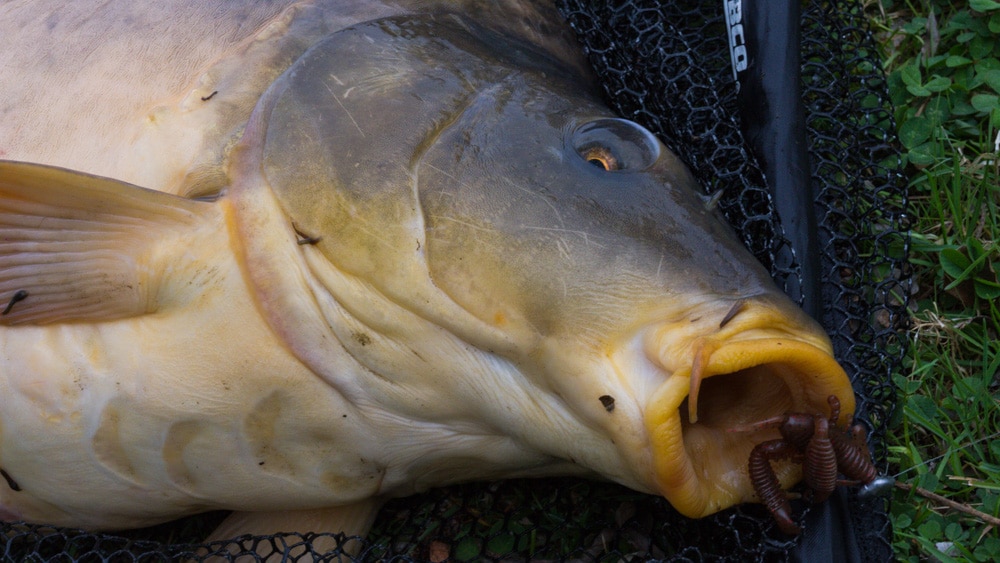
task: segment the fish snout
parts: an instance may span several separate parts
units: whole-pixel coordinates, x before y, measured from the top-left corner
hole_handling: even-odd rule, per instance
[[[652,450],[654,480],[659,490],[680,512],[692,517],[702,517],[736,504],[757,500],[747,471],[750,452],[757,443],[781,437],[773,426],[755,424],[793,411],[829,416],[828,396],[836,395],[844,406],[840,421],[848,420],[854,409],[854,397],[848,376],[832,355],[832,346],[820,327],[790,303],[773,298],[735,301],[727,307],[713,307],[712,312],[696,315],[682,323],[674,322],[654,327],[646,334],[643,344],[646,359],[668,375],[648,396],[643,417]],[[781,462],[774,469],[785,488],[799,480],[801,472],[797,464]]]

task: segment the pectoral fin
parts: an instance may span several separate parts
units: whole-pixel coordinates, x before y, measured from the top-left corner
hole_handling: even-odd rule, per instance
[[[376,497],[347,505],[331,508],[293,511],[257,512],[234,512],[211,534],[206,543],[233,539],[246,534],[255,536],[270,535],[286,532],[295,532],[303,534],[314,532],[321,535],[312,538],[309,545],[314,553],[321,555],[338,548],[351,556],[361,544],[353,539],[341,544],[333,535],[342,533],[346,536],[363,536],[367,533],[384,501]],[[265,541],[254,545],[258,556],[265,560],[273,551],[274,547]],[[295,553],[285,553],[294,559],[303,556],[306,547],[297,547]]]
[[[43,323],[118,319],[152,312],[158,309],[158,287],[171,254],[184,246],[184,238],[205,227],[207,221],[217,226],[220,212],[209,203],[193,201],[114,180],[49,166],[0,160],[0,324]]]

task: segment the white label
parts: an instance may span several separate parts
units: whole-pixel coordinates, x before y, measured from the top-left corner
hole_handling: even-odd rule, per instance
[[[734,79],[737,79],[737,86],[739,86],[738,77],[738,73],[747,69],[748,63],[748,56],[746,46],[745,36],[742,23],[742,0],[724,0],[726,21],[729,31],[729,42]]]

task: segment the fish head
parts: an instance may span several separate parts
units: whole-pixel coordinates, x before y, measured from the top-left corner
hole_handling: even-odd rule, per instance
[[[829,416],[828,396],[838,396],[844,421],[855,407],[850,384],[820,327],[782,294],[698,190],[685,165],[644,127],[613,115],[574,64],[547,55],[534,45],[455,15],[377,20],[342,31],[313,47],[277,80],[259,104],[234,157],[234,195],[256,284],[279,332],[315,371],[356,399],[406,418],[507,435],[524,453],[522,465],[507,455],[512,474],[587,471],[667,498],[680,512],[696,518],[756,497],[745,468],[754,444],[779,437],[775,427],[753,424],[793,411]],[[249,220],[257,201],[272,200],[283,235],[264,234],[265,220]],[[332,330],[330,340],[310,339],[306,310],[323,310],[315,331]],[[347,362],[356,362],[378,377],[342,378]],[[777,465],[778,476],[786,486],[799,477],[794,464]],[[441,480],[497,476],[465,468]],[[348,357],[322,353],[332,340],[350,351]],[[445,446],[412,458],[448,460]],[[307,288],[308,297],[297,297],[277,277]],[[276,255],[287,255],[300,266],[276,266]]]

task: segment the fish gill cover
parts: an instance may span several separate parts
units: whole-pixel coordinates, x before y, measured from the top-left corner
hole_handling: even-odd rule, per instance
[[[315,554],[308,543],[313,534],[264,536],[203,545],[194,544],[220,519],[209,515],[125,534],[98,534],[20,524],[5,524],[4,560],[121,561],[255,557],[252,552],[274,551],[267,561],[325,560],[346,561],[651,561],[796,560],[797,541],[779,533],[763,506],[743,505],[695,522],[680,515],[662,498],[639,494],[616,485],[569,479],[544,479],[455,486],[388,503],[367,540],[341,537],[344,550]],[[801,61],[809,155],[819,230],[823,327],[831,334],[837,357],[852,379],[858,400],[857,419],[866,423],[877,468],[887,468],[885,434],[896,400],[890,374],[900,369],[905,351],[904,327],[908,292],[906,196],[892,139],[893,124],[881,66],[859,1],[806,2],[802,12]],[[580,0],[562,0],[558,7],[579,35],[614,110],[652,130],[687,163],[708,194],[721,193],[720,207],[749,249],[785,288],[801,283],[802,269],[791,254],[759,165],[741,135],[723,2],[635,0],[604,5]],[[847,533],[855,538],[861,561],[892,560],[886,498],[860,499],[849,492],[846,499]]]

